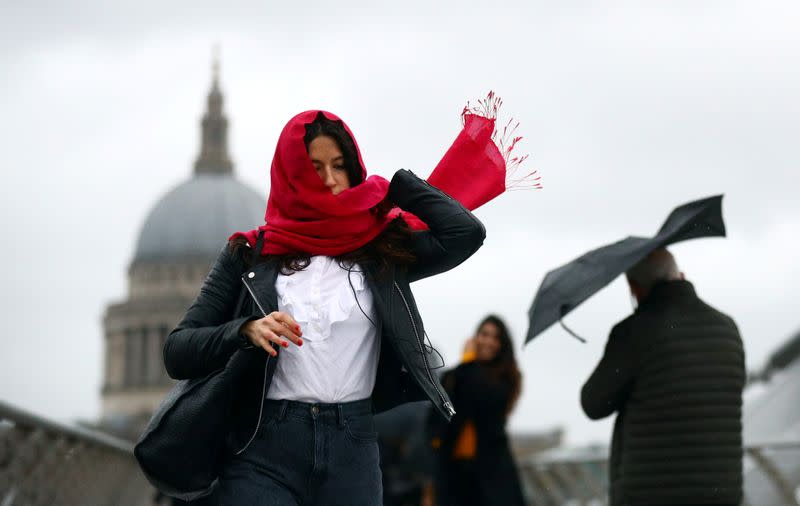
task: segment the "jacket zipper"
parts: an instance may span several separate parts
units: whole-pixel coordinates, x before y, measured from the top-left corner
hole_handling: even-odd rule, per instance
[[[423,180],[423,181],[427,186],[431,188],[437,192],[441,195],[449,199],[450,200],[454,200],[453,197],[448,194],[442,190],[430,184],[427,180]]]
[[[410,320],[416,338],[419,345],[425,368],[429,381],[439,396],[443,406],[448,415],[451,417],[455,414],[455,410],[451,402],[447,401],[439,388],[437,383],[434,379],[424,350],[424,343],[421,339],[407,301],[402,291],[395,280],[394,287],[398,292],[403,302]]]
[[[262,420],[263,415],[264,399],[266,394],[267,378],[267,372],[271,356],[268,355],[265,362],[262,386],[262,394],[260,400],[260,404],[257,424],[253,433],[243,448],[234,453],[238,456],[245,451],[251,444],[258,433]],[[241,277],[242,281],[257,306],[263,315],[266,317],[267,315],[263,307],[260,303],[251,287],[249,285],[244,275]]]

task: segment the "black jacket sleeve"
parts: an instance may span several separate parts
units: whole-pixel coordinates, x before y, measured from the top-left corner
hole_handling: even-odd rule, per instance
[[[390,183],[388,194],[389,199],[403,210],[414,214],[428,225],[429,231],[414,232],[412,246],[417,260],[409,267],[409,281],[411,282],[441,273],[451,269],[463,262],[478,250],[485,238],[485,228],[477,218],[457,201],[407,170],[398,170]]]
[[[239,331],[243,324],[260,316],[242,317],[235,318],[234,312],[242,287],[240,276],[245,269],[244,263],[232,256],[226,245],[206,278],[198,296],[177,326],[166,339],[163,352],[165,366],[168,373],[173,379],[189,379],[204,376],[223,367],[232,354],[244,343]]]
[[[631,338],[628,326],[623,322],[613,328],[606,345],[603,357],[592,374],[583,386],[581,393],[581,403],[584,411],[590,419],[600,419],[606,417],[619,410],[626,400],[635,376],[635,371],[637,366],[635,344]]]

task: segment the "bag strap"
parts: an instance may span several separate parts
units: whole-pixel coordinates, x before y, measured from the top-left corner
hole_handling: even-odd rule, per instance
[[[260,255],[263,247],[264,236],[264,232],[262,229],[259,233],[257,241],[254,249],[252,253],[251,265],[254,265]],[[242,309],[245,297],[247,292],[246,288],[242,286],[234,313],[233,314],[233,318],[237,318],[240,314]]]

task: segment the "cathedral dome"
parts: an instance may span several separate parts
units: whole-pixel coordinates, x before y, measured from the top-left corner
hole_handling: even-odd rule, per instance
[[[231,233],[253,229],[263,223],[266,200],[263,189],[253,189],[236,178],[233,163],[228,154],[228,121],[224,111],[224,97],[219,85],[219,64],[215,55],[212,84],[200,125],[201,135],[200,149],[190,177],[178,182],[156,201],[143,221],[128,270],[128,291],[126,299],[109,305],[103,316],[105,360],[102,396],[102,417],[114,431],[129,438],[141,433],[149,414],[155,411],[174,382],[164,369],[163,354],[166,338],[196,297],[212,265]]]
[[[166,194],[151,210],[145,221],[137,241],[134,261],[157,261],[175,259],[183,257],[215,257],[228,237],[234,232],[250,230],[262,224],[266,200],[249,187],[234,178],[232,174],[201,173],[195,175]]]
[[[235,178],[233,164],[229,158],[227,141],[228,121],[223,110],[224,99],[218,83],[218,63],[215,62],[212,86],[207,98],[207,108],[201,123],[201,146],[192,177],[172,190],[157,202],[145,220],[137,242],[134,258],[134,262],[169,262],[191,257],[215,257],[228,237],[234,232],[250,230],[263,223],[266,199]]]

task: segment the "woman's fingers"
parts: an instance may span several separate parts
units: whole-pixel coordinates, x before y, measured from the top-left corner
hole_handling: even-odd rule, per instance
[[[475,337],[471,337],[466,341],[464,346],[463,353],[467,353],[474,352],[477,350],[477,344],[476,339]]]
[[[273,312],[267,316],[258,320],[254,328],[247,331],[253,344],[262,348],[273,356],[277,355],[277,347],[288,347],[290,342],[292,342],[301,347],[303,343],[301,336],[302,332],[299,326],[296,322],[289,314],[282,312]]]
[[[271,330],[276,333],[285,337],[297,345],[302,347],[302,330],[292,316],[284,312],[272,312],[265,320]]]
[[[269,341],[274,344],[281,347],[286,348],[289,346],[289,342],[284,338],[276,333],[272,331],[267,331],[263,336]]]
[[[268,329],[262,329],[259,337],[264,342],[260,346],[269,352],[279,347],[287,348],[289,345],[289,341],[280,335],[267,328]],[[274,356],[278,353],[270,353]]]
[[[277,352],[275,350],[270,344],[269,340],[266,337],[259,335],[253,341],[254,344],[263,349],[272,356],[277,356]]]
[[[275,320],[280,322],[284,324],[292,330],[297,334],[301,334],[302,331],[299,325],[290,314],[285,312],[277,311],[270,314]]]

